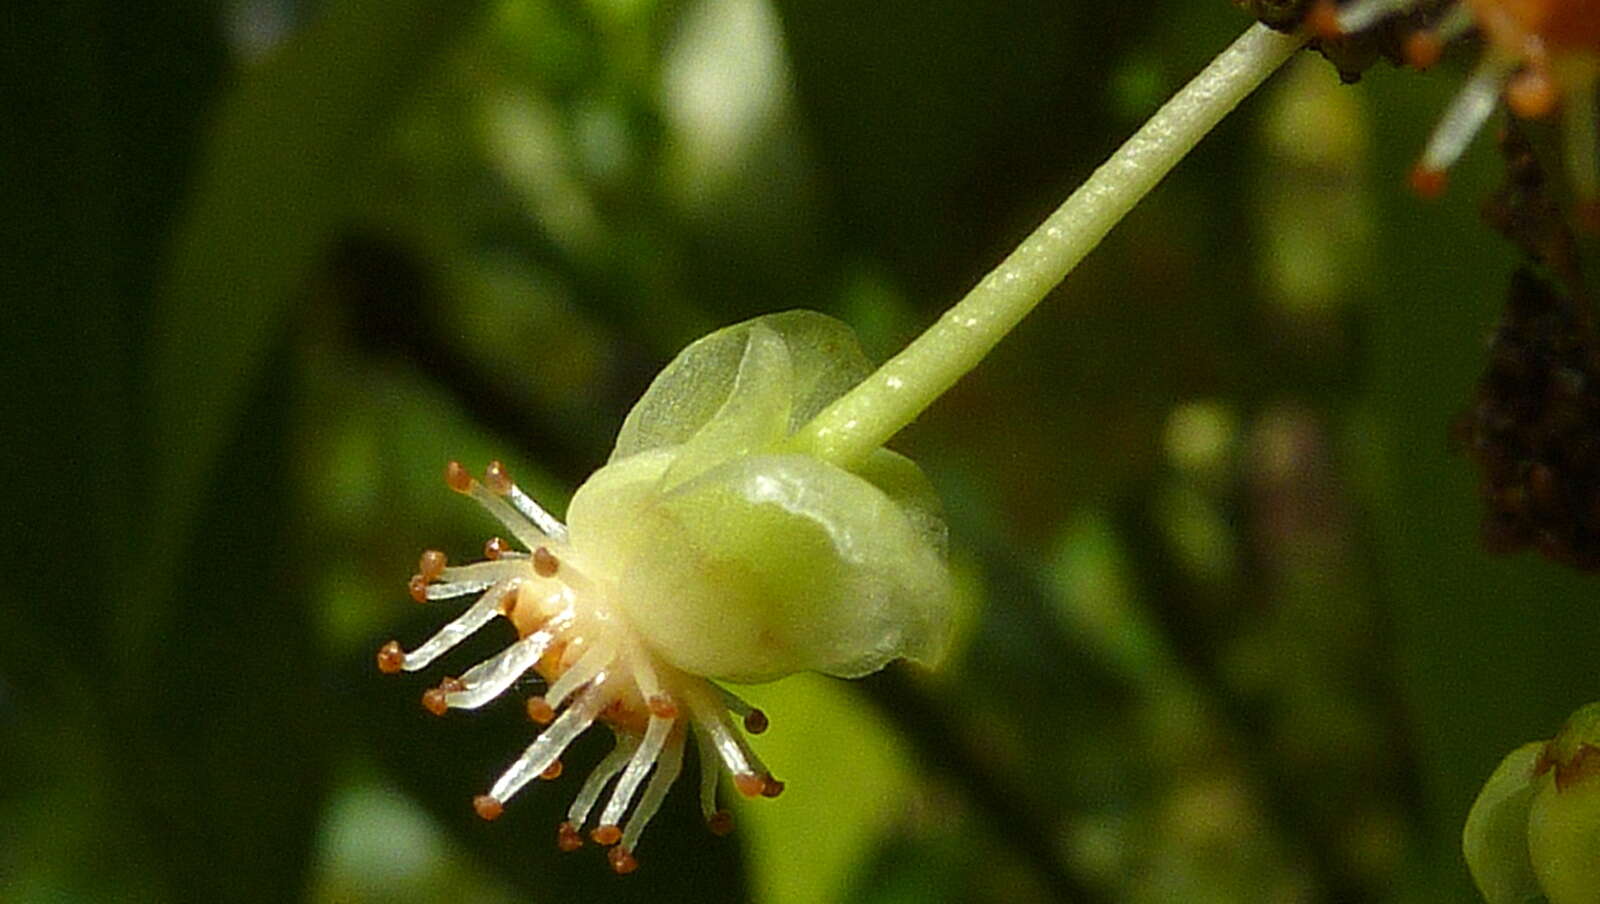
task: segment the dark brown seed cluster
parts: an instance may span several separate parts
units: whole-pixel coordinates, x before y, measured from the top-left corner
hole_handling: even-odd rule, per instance
[[[1490,345],[1488,370],[1480,381],[1474,405],[1455,423],[1454,438],[1479,468],[1481,493],[1486,506],[1482,527],[1485,544],[1492,552],[1509,553],[1532,546],[1551,559],[1585,571],[1600,570],[1600,357],[1592,318],[1586,306],[1566,296],[1525,269],[1513,276],[1508,302]]]

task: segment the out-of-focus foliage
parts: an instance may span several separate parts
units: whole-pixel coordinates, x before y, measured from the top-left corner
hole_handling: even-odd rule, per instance
[[[514,705],[437,720],[415,704],[421,683],[378,676],[371,655],[388,636],[415,642],[438,620],[407,601],[403,583],[424,546],[472,558],[491,528],[438,479],[443,462],[500,459],[556,511],[605,453],[650,375],[692,338],[751,315],[805,306],[848,320],[881,359],[952,303],[1162,100],[1248,23],[1229,3],[883,2],[760,0],[351,0],[149,4],[23,1],[1,60],[6,333],[9,579],[0,630],[0,899],[111,901],[857,900],[862,901],[1462,901],[1473,893],[1456,842],[1476,790],[1507,751],[1595,697],[1593,578],[1481,551],[1473,473],[1447,444],[1448,425],[1470,398],[1518,252],[1477,220],[1501,162],[1481,140],[1437,205],[1408,196],[1401,177],[1460,78],[1459,65],[1422,76],[1375,66],[1356,87],[1307,54],[1221,126],[997,352],[897,440],[945,497],[964,615],[956,650],[935,674],[900,667],[853,684],[811,677],[750,690],[774,720],[758,743],[790,791],[739,809],[734,837],[712,838],[679,788],[639,849],[640,872],[615,878],[592,849],[558,856],[554,828],[571,790],[530,788],[491,826],[469,807],[531,729]],[[583,743],[561,782],[576,782],[602,750]]]

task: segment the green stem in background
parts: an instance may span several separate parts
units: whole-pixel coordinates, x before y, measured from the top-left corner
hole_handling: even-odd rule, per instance
[[[900,353],[806,424],[790,440],[792,448],[851,468],[892,437],[988,354],[1220,120],[1303,45],[1303,37],[1281,34],[1256,23],[1163,106],[1016,249],[940,319]]]

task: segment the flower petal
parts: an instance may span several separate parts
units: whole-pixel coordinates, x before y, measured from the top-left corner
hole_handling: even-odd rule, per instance
[[[806,455],[749,455],[712,469],[636,512],[644,537],[620,571],[617,604],[662,657],[690,673],[744,682],[765,681],[807,669],[850,678],[873,672],[892,659],[904,657],[929,662],[939,657],[947,637],[952,601],[948,575],[925,509],[909,508],[868,480]],[[909,499],[910,474],[891,459],[879,459],[882,476],[907,484],[898,488]]]
[[[1472,807],[1463,830],[1463,853],[1479,890],[1489,904],[1510,904],[1535,900],[1539,895],[1539,885],[1529,853],[1528,836],[1530,808],[1536,793],[1535,769],[1545,744],[1534,742],[1522,746],[1507,756],[1486,783]]]
[[[626,418],[610,460],[614,462],[643,451],[682,444],[695,435],[722,410],[734,391],[749,352],[751,334],[759,330],[776,336],[788,354],[786,433],[792,432],[865,377],[872,369],[849,326],[838,320],[812,311],[791,311],[757,318],[715,332],[686,347],[657,377]]]

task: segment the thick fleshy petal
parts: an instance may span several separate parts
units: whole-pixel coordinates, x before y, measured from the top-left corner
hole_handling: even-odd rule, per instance
[[[655,449],[609,464],[596,471],[575,493],[567,512],[571,554],[580,557],[579,567],[593,570],[597,576],[613,573],[616,564],[631,559],[634,546],[647,536],[647,526],[637,515],[658,495],[663,476],[674,461],[673,449]]]
[[[868,480],[806,455],[751,455],[724,464],[666,494],[637,512],[643,538],[617,574],[617,605],[663,659],[691,673],[744,682],[764,681],[809,669],[848,678],[870,673],[895,658],[934,661],[945,646],[951,603],[949,579],[928,523]],[[908,472],[884,459],[883,472],[909,485]]]
[[[853,472],[874,485],[896,503],[922,537],[927,545],[943,557],[948,547],[948,529],[944,519],[942,503],[936,491],[922,471],[914,462],[904,456],[886,449],[878,449],[873,452],[862,465]]]

